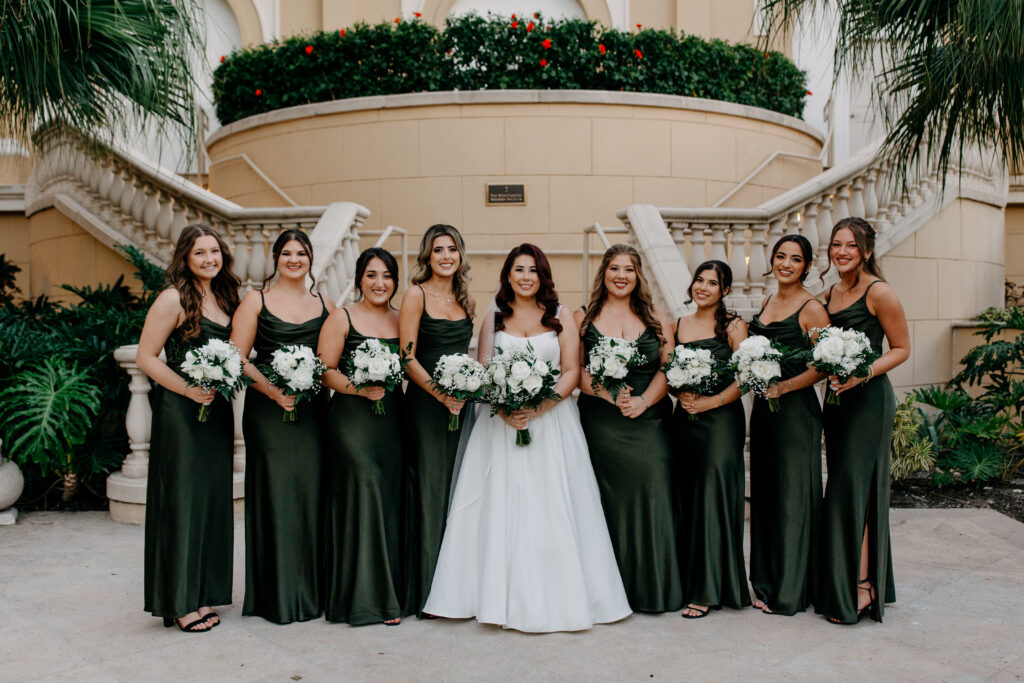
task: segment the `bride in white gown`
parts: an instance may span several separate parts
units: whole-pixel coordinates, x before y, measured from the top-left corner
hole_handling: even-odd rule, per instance
[[[562,371],[555,389],[565,400],[547,401],[537,410],[490,417],[488,406],[482,406],[466,445],[449,507],[447,524],[425,612],[447,618],[470,618],[526,632],[577,631],[626,618],[631,612],[617,567],[576,406],[570,395],[579,380],[579,333],[570,314],[558,305],[547,259],[539,248],[526,243],[512,250],[503,266],[496,306],[485,319],[480,337],[480,358],[484,362],[492,348],[506,349],[531,345],[538,357]],[[515,446],[516,430],[528,426],[533,442],[527,446]]]

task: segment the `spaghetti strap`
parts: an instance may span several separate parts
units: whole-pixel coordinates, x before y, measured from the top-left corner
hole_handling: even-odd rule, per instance
[[[769,294],[762,305],[758,314],[759,316],[764,311],[767,304],[770,300],[772,296],[773,295]]]
[[[677,345],[681,343],[678,337],[679,328],[681,321],[681,316],[677,318],[675,328],[674,340]]]
[[[826,294],[826,304],[829,303],[831,298],[832,292],[836,284],[832,284],[829,288]]]
[[[799,307],[794,315],[799,316],[800,313],[808,303],[815,302],[822,303],[813,297],[808,299]]]
[[[865,292],[862,298],[866,297],[872,286],[873,287],[877,283],[882,281],[881,279],[877,279],[873,281],[866,287]]]
[[[352,329],[352,323],[350,315],[347,309],[347,307],[343,307],[340,309],[344,312],[348,322],[350,330]]]
[[[426,296],[425,289],[419,283],[415,286],[421,291],[421,295],[423,300],[423,306],[425,312],[426,306]]]
[[[326,311],[326,305],[323,298],[322,293],[318,292],[317,295],[321,302],[324,311]]]

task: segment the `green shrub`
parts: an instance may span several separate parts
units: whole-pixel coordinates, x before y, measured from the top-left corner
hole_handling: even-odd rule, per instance
[[[923,419],[919,409],[914,408],[914,395],[909,393],[897,407],[892,436],[892,445],[890,465],[890,474],[893,481],[901,480],[916,472],[928,472],[935,465],[935,450],[932,440],[922,433]]]
[[[470,14],[448,18],[443,31],[421,21],[399,21],[375,25],[359,24],[342,30],[288,38],[226,55],[214,73],[213,89],[218,119],[225,124],[260,113],[296,105],[356,97],[430,91],[504,89],[583,89],[661,93],[715,99],[760,107],[793,116],[802,116],[805,94],[805,74],[782,54],[663,30],[617,31],[578,18],[548,21],[538,14],[514,19],[492,15]]]

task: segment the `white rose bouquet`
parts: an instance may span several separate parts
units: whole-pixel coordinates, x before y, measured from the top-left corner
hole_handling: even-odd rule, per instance
[[[710,391],[724,370],[712,354],[710,349],[702,348],[696,348],[681,344],[677,345],[662,368],[670,387],[675,390],[703,395]],[[688,414],[689,420],[694,421],[699,419],[697,414]]]
[[[435,389],[444,394],[460,400],[472,400],[481,398],[487,379],[487,372],[483,365],[466,354],[449,354],[440,357],[435,368],[431,381]],[[448,431],[456,431],[459,427],[459,414],[452,414],[449,419]]]
[[[860,331],[831,326],[816,330],[817,341],[810,353],[811,357],[809,365],[828,375],[836,375],[843,384],[852,377],[868,377],[872,362],[880,356],[872,350],[870,341],[866,334]],[[826,389],[826,402],[835,405],[840,404],[840,397],[830,388]]]
[[[272,352],[270,362],[259,368],[269,381],[287,394],[295,397],[295,405],[304,400],[310,400],[318,394],[323,387],[320,382],[321,377],[327,369],[323,362],[317,357],[311,347],[303,345],[285,345]],[[284,412],[282,422],[294,422],[297,418],[297,410]]]
[[[368,338],[360,344],[346,362],[346,373],[351,383],[357,390],[367,387],[381,387],[390,392],[401,384],[406,360],[399,355],[397,347],[376,338]],[[373,414],[386,415],[382,398],[373,402]]]
[[[253,381],[244,375],[242,359],[238,349],[231,342],[218,339],[211,339],[201,347],[188,350],[180,367],[186,378],[187,386],[197,386],[207,391],[214,390],[230,401],[236,392]],[[201,404],[197,418],[199,422],[207,422],[209,415],[209,404]]]
[[[737,350],[732,356],[730,367],[735,374],[742,394],[751,391],[764,398],[767,388],[775,383],[781,376],[781,361],[789,350],[763,336],[753,335],[741,342]],[[780,408],[779,400],[768,398],[770,412],[778,412]]]
[[[586,368],[592,379],[592,388],[596,392],[602,385],[615,401],[625,383],[625,379],[629,371],[641,365],[647,359],[639,352],[636,341],[605,336],[601,335],[599,340],[590,351]]]
[[[553,389],[561,372],[536,356],[531,344],[525,348],[505,352],[500,347],[495,349],[496,353],[489,361],[486,367],[488,379],[485,389],[485,400],[490,403],[492,416],[500,411],[510,414],[516,410],[537,407],[546,399],[561,400],[561,396]],[[516,446],[525,446],[530,444],[532,440],[529,429],[516,430]]]

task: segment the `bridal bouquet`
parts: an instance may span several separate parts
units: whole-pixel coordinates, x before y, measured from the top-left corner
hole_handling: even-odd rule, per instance
[[[818,334],[816,343],[811,351],[811,366],[826,374],[837,376],[841,384],[853,377],[868,377],[872,362],[880,356],[872,350],[870,341],[866,334],[860,331],[830,326],[816,330]],[[841,404],[839,396],[829,387],[826,391],[826,402],[835,405]]]
[[[436,390],[444,394],[460,400],[471,400],[481,398],[487,379],[487,372],[483,365],[466,354],[451,354],[441,356],[437,363],[432,378],[432,384]],[[448,426],[449,431],[456,431],[459,427],[459,414],[451,414]]]
[[[635,340],[608,337],[601,335],[599,340],[590,351],[586,369],[592,378],[592,388],[596,392],[602,385],[615,400],[625,384],[625,379],[629,371],[641,365],[646,359],[639,351]]]
[[[405,364],[397,351],[397,347],[376,338],[368,338],[359,345],[347,360],[346,372],[352,384],[357,390],[367,387],[382,387],[389,392],[394,390],[402,381]],[[386,415],[382,398],[373,402],[373,414]]]
[[[506,352],[496,347],[496,353],[489,361],[486,367],[488,381],[485,390],[485,399],[491,406],[491,416],[495,415],[499,410],[508,414],[518,409],[538,407],[545,399],[561,400],[561,395],[553,390],[560,372],[536,356],[532,346],[528,344],[525,349],[518,349]],[[516,446],[528,446],[532,440],[528,427],[517,431],[516,438]]]
[[[772,342],[764,336],[752,335],[741,342],[737,350],[733,355],[730,367],[735,373],[741,392],[753,391],[757,395],[764,397],[767,388],[775,383],[781,376],[780,362],[788,350]],[[770,411],[778,412],[780,408],[778,399],[767,399]]]
[[[315,354],[311,347],[303,345],[285,345],[272,352],[270,363],[259,368],[272,384],[283,390],[287,394],[295,397],[295,405],[304,400],[310,400],[317,395],[322,388],[320,380],[327,368]],[[282,422],[294,422],[297,418],[297,410],[284,412]]]
[[[230,400],[236,392],[253,381],[242,373],[243,364],[239,351],[232,343],[218,339],[211,339],[205,345],[187,351],[180,367],[186,377],[187,386],[197,386],[205,390],[213,390]],[[209,416],[210,404],[201,404],[197,418],[199,422],[206,422]]]
[[[684,345],[677,345],[662,368],[670,387],[675,390],[703,395],[710,391],[714,385],[718,376],[722,374],[723,370],[719,365],[709,349],[703,348],[696,348]],[[689,420],[694,421],[699,419],[696,414],[688,414]]]

